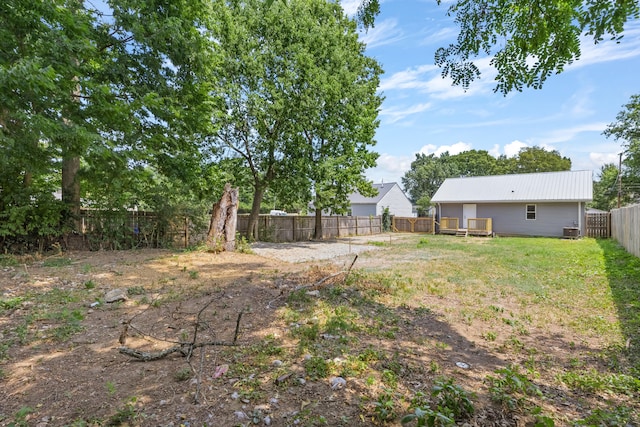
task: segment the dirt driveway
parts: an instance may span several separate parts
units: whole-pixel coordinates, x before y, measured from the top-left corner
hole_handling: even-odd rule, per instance
[[[369,236],[356,236],[324,241],[312,241],[288,243],[279,243],[257,242],[252,245],[252,249],[256,255],[264,257],[292,263],[298,263],[311,261],[330,260],[334,260],[338,264],[343,263],[346,257],[350,258],[354,255],[369,251],[374,251],[379,250],[387,244],[392,244],[408,237],[397,233],[393,234],[387,233]]]

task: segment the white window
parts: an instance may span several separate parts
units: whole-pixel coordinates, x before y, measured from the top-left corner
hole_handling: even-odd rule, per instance
[[[529,220],[535,220],[536,218],[536,205],[534,204],[529,204],[531,205],[526,205],[526,219]]]

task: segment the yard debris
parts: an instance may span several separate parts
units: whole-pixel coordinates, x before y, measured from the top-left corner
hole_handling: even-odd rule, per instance
[[[213,376],[213,378],[219,378],[224,375],[228,370],[230,365],[224,364],[216,367]]]
[[[345,388],[346,384],[346,380],[344,378],[340,377],[333,377],[330,379],[330,383],[332,390],[339,390]]]
[[[106,303],[112,303],[121,301],[125,301],[127,299],[127,295],[125,290],[121,289],[117,288],[119,289],[114,289],[106,293],[104,298]]]
[[[464,362],[456,362],[456,366],[462,369],[469,369],[470,367],[470,365]]]

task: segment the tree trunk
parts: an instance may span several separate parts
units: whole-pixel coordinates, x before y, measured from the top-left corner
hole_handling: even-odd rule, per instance
[[[258,223],[261,203],[267,186],[257,185],[253,187],[255,188],[254,196],[252,204],[252,209],[248,220],[247,237],[251,240],[258,240],[259,236],[259,230]]]
[[[315,230],[314,235],[315,239],[320,240],[324,239],[323,238],[322,215],[322,209],[316,207],[315,212]]]
[[[219,201],[214,204],[211,217],[210,225],[207,237],[207,246],[212,250],[216,252],[225,251],[235,251],[235,240],[237,221],[237,215],[239,192],[238,188],[232,189],[228,182],[225,186],[223,194]]]
[[[80,184],[78,178],[78,173],[80,169],[80,157],[77,156],[69,157],[64,156],[62,164],[62,200],[66,205],[70,219],[70,223],[73,227],[73,231],[80,231]]]

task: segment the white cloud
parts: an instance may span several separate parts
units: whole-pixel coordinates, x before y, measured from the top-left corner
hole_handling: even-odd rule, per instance
[[[508,157],[515,157],[519,152],[522,148],[526,147],[530,146],[529,145],[525,143],[518,140],[515,140],[510,143],[505,145],[504,148],[504,154]]]
[[[343,0],[340,2],[342,7],[346,14],[350,16],[354,16],[357,12],[358,8],[361,3],[361,0]]]
[[[372,48],[385,45],[392,44],[405,38],[404,33],[401,28],[398,27],[398,23],[396,19],[387,19],[376,23],[375,27],[361,31],[360,40],[366,44],[368,48]]]
[[[375,183],[386,182],[396,182],[401,185],[403,185],[401,179],[409,169],[410,171],[411,163],[414,159],[408,156],[396,156],[384,153],[378,157],[376,167],[368,170],[366,174],[367,178]]]
[[[423,79],[424,75],[438,70],[438,67],[434,65],[419,65],[421,66],[414,67],[395,73],[391,77],[382,80],[379,88],[381,91],[407,89],[426,89],[426,83]]]
[[[544,137],[536,139],[536,144],[543,146],[550,144],[570,141],[575,139],[580,133],[587,132],[603,132],[606,128],[608,124],[604,122],[595,122],[593,123],[583,124],[568,128],[554,130]]]
[[[459,32],[459,29],[455,27],[446,27],[440,29],[437,31],[427,35],[420,44],[425,45],[440,44],[445,41],[449,41],[454,42]]]
[[[389,90],[417,90],[438,99],[449,99],[463,97],[467,97],[480,94],[491,93],[495,84],[496,71],[490,64],[491,58],[487,57],[475,60],[474,62],[481,72],[481,78],[473,82],[466,91],[460,86],[453,86],[452,81],[449,77],[443,78],[441,74],[441,69],[435,65],[427,64],[409,68],[399,72],[395,73],[381,82],[380,90],[384,91]]]
[[[431,103],[423,103],[410,106],[402,109],[395,107],[383,108],[379,115],[389,117],[386,121],[388,123],[395,123],[403,119],[408,116],[420,113],[427,110],[431,108]]]
[[[585,37],[581,37],[581,55],[579,59],[567,67],[567,70],[574,69],[594,64],[628,59],[636,57],[640,57],[640,26],[632,22],[624,31],[624,35],[619,44],[611,40],[605,40],[595,45],[593,38]]]
[[[498,144],[494,144],[492,148],[489,150],[488,151],[491,156],[496,157],[496,158],[500,156],[501,152],[500,151],[500,145]]]
[[[598,168],[606,164],[612,163],[617,164],[619,160],[619,155],[616,153],[602,153],[592,152],[589,154],[589,158],[593,165]]]
[[[432,154],[439,156],[447,151],[450,155],[454,155],[458,154],[462,152],[471,150],[472,148],[471,144],[466,143],[462,142],[458,142],[451,145],[445,145],[437,146],[430,144],[423,146],[419,151],[419,153],[427,155]]]

